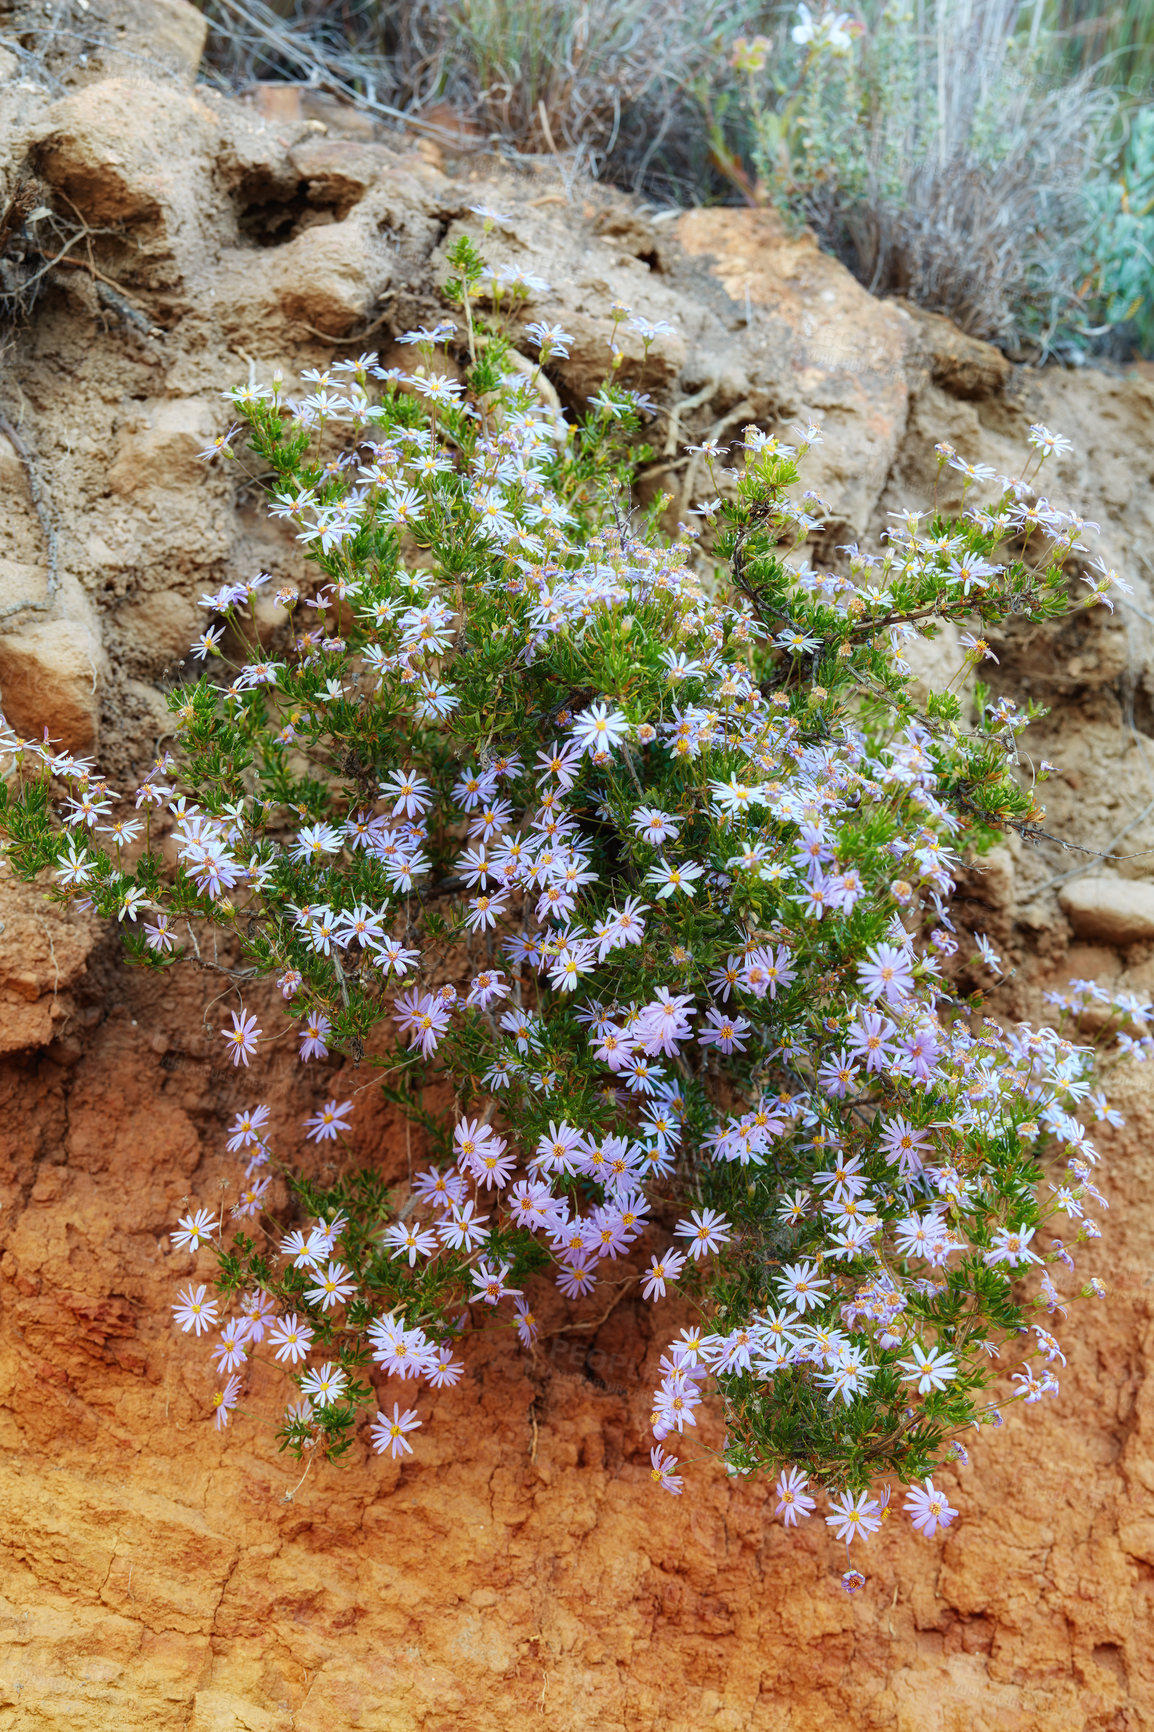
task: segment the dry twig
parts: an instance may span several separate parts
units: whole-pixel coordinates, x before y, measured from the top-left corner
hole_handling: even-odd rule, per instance
[[[0,623],[22,612],[47,612],[52,607],[58,587],[58,533],[54,511],[41,486],[38,468],[30,450],[10,420],[0,411],[0,432],[11,444],[22,462],[26,476],[30,498],[40,524],[47,552],[48,574],[45,598],[38,601],[30,600],[13,603],[0,611]]]

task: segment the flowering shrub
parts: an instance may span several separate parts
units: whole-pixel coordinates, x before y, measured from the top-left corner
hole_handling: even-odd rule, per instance
[[[245,1166],[231,1237],[207,1208],[185,1216],[173,1241],[217,1255],[216,1293],[192,1283],[174,1308],[183,1330],[215,1335],[217,1423],[227,1423],[254,1353],[270,1352],[296,1386],[279,1431],[284,1446],[341,1454],[372,1396],[371,1365],[402,1382],[454,1383],[461,1331],[505,1307],[528,1348],[538,1329],[523,1289],[536,1272],[581,1297],[648,1232],[647,1301],[683,1292],[701,1320],[670,1343],[653,1400],[653,1478],[681,1491],[670,1441],[692,1431],[709,1377],[723,1404],[730,1471],[776,1470],[780,1514],[794,1524],[826,1487],[838,1535],[866,1535],[879,1525],[886,1475],[913,1486],[906,1507],[927,1534],[954,1515],[931,1477],[968,1426],[989,1421],[998,1347],[1044,1310],[1011,1397],[1030,1403],[1057,1389],[1052,1317],[1065,1311],[1050,1265],[1071,1255],[1047,1230],[1058,1212],[1085,1238],[1095,1152],[1075,1114],[1089,1087],[1091,1052],[1053,1030],[1003,1029],[948,982],[960,946],[947,909],[960,849],[1041,816],[1014,772],[1024,714],[978,687],[973,722],[953,689],[919,702],[900,651],[912,636],[963,622],[966,667],[990,653],[982,632],[1013,614],[1044,622],[1069,610],[1065,570],[1085,526],[1037,498],[1032,483],[1056,437],[1035,427],[1030,462],[989,507],[964,503],[993,474],[938,449],[967,482],[960,515],[902,514],[879,556],[848,548],[845,576],[811,570],[801,551],[821,504],[794,486],[814,428],[792,449],[750,426],[731,470],[718,447],[701,447],[719,497],[700,507],[713,547],[684,526],[673,541],[621,502],[647,401],[610,378],[573,425],[546,410],[509,348],[524,289],[491,276],[470,240],[457,244],[450,295],[466,322],[406,334],[420,360],[409,373],[365,356],[305,375],[308,393],[295,401],[277,384],[230,393],[278,517],[294,525],[315,577],[300,590],[260,574],[203,599],[211,618],[192,653],[215,669],[169,695],[177,740],[134,793],[138,817],[114,817],[115,796],[87,762],[8,735],[14,767],[1,817],[11,866],[123,923],[134,960],[164,971],[213,929],[238,979],[276,976],[307,1063],[337,1049],[381,1070],[381,1088],[423,1131],[437,1162],[395,1197],[372,1169],[319,1184],[273,1156],[267,1105],[238,1114],[227,1144]],[[405,1453],[419,1412],[396,1401],[371,1423],[374,1448]],[[222,1032],[233,1065],[250,1065],[264,1032],[242,1004]],[[352,1107],[331,1099],[306,1124],[311,1139],[337,1142]],[[301,1225],[268,1218],[272,1172],[285,1174]],[[526,326],[544,364],[571,339],[540,322]],[[1117,1013],[1140,1042],[1145,1009],[1128,1001]],[[1107,599],[1115,574],[1099,569],[1084,605]],[[208,453],[241,450],[235,426]],[[647,349],[662,333],[635,320]]]

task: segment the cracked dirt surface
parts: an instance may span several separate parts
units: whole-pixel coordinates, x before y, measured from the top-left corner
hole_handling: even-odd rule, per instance
[[[277,1069],[240,1082],[212,1054],[215,987],[196,974],[158,985],[120,969],[112,942],[7,880],[0,885],[0,1729],[443,1732],[703,1732],[874,1732],[1123,1732],[1154,1720],[1154,1401],[1145,1375],[1154,1315],[1154,1076],[1135,1069],[1117,1090],[1128,1127],[1103,1138],[1112,1207],[1095,1265],[1112,1289],[1075,1338],[1060,1397],[981,1435],[949,1485],[962,1517],[942,1544],[919,1541],[898,1518],[869,1549],[870,1587],[850,1601],[837,1584],[845,1559],[820,1531],[790,1539],[769,1518],[768,1489],[698,1468],[680,1501],[651,1490],[645,1393],[674,1316],[625,1299],[595,1328],[541,1289],[546,1335],[534,1359],[501,1330],[473,1341],[459,1388],[424,1397],[415,1458],[402,1468],[355,1450],[341,1466],[302,1471],[276,1455],[267,1421],[281,1383],[258,1366],[234,1427],[212,1430],[205,1358],[168,1323],[173,1287],[192,1267],[166,1237],[185,1201],[212,1202],[233,1170],[221,1129],[236,1107],[265,1097],[288,1130],[326,1094],[350,1095],[364,1075]],[[388,350],[396,333],[432,312],[444,247],[478,201],[509,213],[490,251],[549,279],[556,294],[533,309],[576,332],[572,358],[551,380],[563,402],[580,401],[600,380],[607,326],[599,311],[616,294],[679,332],[645,380],[659,402],[653,477],[684,507],[702,484],[677,444],[750,419],[776,431],[811,413],[828,435],[809,479],[833,505],[829,550],[925,497],[933,441],[1012,469],[1030,421],[1040,417],[1076,440],[1051,489],[1103,524],[1105,554],[1135,583],[1134,606],[1054,636],[999,642],[998,684],[1054,706],[1030,750],[1063,766],[1048,795],[1048,827],[1091,847],[1154,848],[1154,689],[1150,685],[1154,391],[1141,378],[1019,370],[939,321],[870,299],[835,263],[761,213],[706,210],[667,222],[595,188],[569,194],[552,169],[518,174],[376,134],[357,116],[296,92],[236,103],[194,83],[200,23],[180,2],[91,0],[117,44],[85,68],[0,69],[0,174],[6,199],[27,173],[55,209],[77,208],[95,230],[88,269],[55,272],[27,320],[7,335],[0,408],[31,454],[58,526],[59,590],[50,612],[7,620],[0,641],[1,697],[26,731],[62,716],[116,777],[150,757],[166,726],[159,688],[179,672],[202,594],[239,569],[292,570],[295,549],[262,523],[244,477],[194,456],[223,420],[219,391],[238,378],[321,364],[348,343]],[[1116,952],[1075,942],[1051,881],[1072,866],[1062,849],[1011,847],[965,884],[963,914],[988,928],[1016,973],[1004,993],[1007,1012],[1039,1015],[1041,986],[1095,973],[1150,991],[1154,944]],[[19,450],[0,438],[0,608],[47,595],[46,547]],[[395,1120],[367,1089],[357,1112],[357,1152],[400,1181],[408,1163]],[[1118,867],[1123,879],[1154,876],[1141,857]]]

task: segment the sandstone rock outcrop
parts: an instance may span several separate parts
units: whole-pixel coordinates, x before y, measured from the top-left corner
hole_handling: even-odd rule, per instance
[[[0,697],[6,717],[18,733],[30,738],[42,738],[46,728],[64,750],[83,755],[95,744],[99,711],[97,667],[91,635],[82,627],[64,618],[25,624],[19,632],[0,637]]]
[[[1154,1074],[1122,1071],[1116,1091],[1129,1126],[1107,1134],[1108,1255],[1086,1259],[1112,1290],[1078,1327],[1060,1398],[974,1437],[971,1463],[948,1482],[962,1520],[933,1545],[893,1518],[866,1557],[871,1586],[853,1601],[837,1585],[844,1558],[817,1525],[792,1540],[772,1520],[767,1486],[730,1483],[705,1460],[677,1502],[648,1482],[646,1400],[666,1325],[629,1298],[604,1317],[562,1311],[543,1287],[546,1335],[532,1358],[500,1331],[472,1342],[464,1381],[423,1404],[415,1459],[397,1467],[360,1452],[301,1480],[272,1444],[273,1374],[260,1368],[231,1429],[212,1430],[205,1359],[169,1323],[173,1287],[195,1267],[167,1238],[188,1202],[212,1203],[234,1173],[221,1134],[229,1113],[266,1095],[285,1141],[322,1092],[348,1094],[367,1079],[337,1069],[237,1079],[214,1060],[217,985],[201,974],[156,980],[121,968],[114,942],[5,877],[0,880],[0,1548],[0,1732],[47,1727],[89,1732],[416,1732],[704,1732],[907,1732],[1137,1732],[1154,1718],[1154,1403],[1145,1374],[1152,1329]],[[0,407],[29,455],[0,440],[0,488],[10,533],[0,568],[0,606],[47,595],[47,551],[32,478],[55,515],[59,586],[53,610],[0,619],[0,701],[19,726],[91,741],[113,782],[150,758],[167,726],[159,686],[179,672],[203,593],[240,570],[293,571],[298,550],[257,511],[242,469],[194,455],[225,419],[222,387],[376,346],[437,312],[443,252],[476,203],[504,212],[489,251],[554,286],[535,307],[577,338],[550,388],[579,402],[604,375],[607,299],[619,296],[678,332],[641,374],[639,345],[625,371],[660,400],[648,489],[666,488],[683,514],[702,482],[681,445],[814,417],[827,431],[811,480],[834,507],[821,558],[926,496],[935,439],[1011,470],[1034,418],[1076,438],[1050,489],[1104,523],[1106,557],[1136,582],[1136,609],[997,643],[1001,688],[1055,706],[1031,751],[1060,764],[1046,791],[1050,834],[1138,855],[1154,843],[1146,729],[1154,725],[1144,561],[1154,560],[1154,515],[1144,454],[1154,447],[1154,391],[1142,379],[1019,369],[922,313],[873,301],[838,265],[763,213],[704,210],[669,220],[604,191],[391,137],[317,93],[261,93],[244,105],[192,80],[204,22],[183,0],[92,0],[88,64],[55,53],[41,81],[23,64],[0,88],[0,180],[6,201],[29,174],[51,207],[98,230],[47,278],[13,341]],[[1003,946],[1005,1014],[1044,1016],[1040,988],[1095,973],[1138,993],[1154,986],[1144,941],[1063,918],[1055,885],[1073,862],[1056,843],[1012,845],[967,878],[959,912]],[[390,1113],[364,1090],[357,1151],[401,1181],[405,1148]],[[1085,906],[1090,880],[1071,881],[1062,904]]]
[[[83,975],[98,934],[98,923],[77,909],[50,902],[46,894],[48,883],[29,885],[17,881],[6,867],[0,870],[0,1053],[22,1052],[49,1044],[75,1016],[76,1006],[71,990]]]
[[[1123,946],[1154,941],[1154,885],[1107,875],[1096,875],[1079,878],[1063,886],[1058,893],[1059,901],[1075,932],[1081,938],[1100,940],[1108,944]]]

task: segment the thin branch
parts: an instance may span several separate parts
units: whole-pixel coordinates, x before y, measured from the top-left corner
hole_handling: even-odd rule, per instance
[[[42,247],[35,246],[31,249],[48,261],[34,275],[20,284],[20,291],[22,295],[43,279],[59,263],[78,263],[82,261],[67,260],[65,256],[74,245],[87,238],[87,229],[83,229],[75,234],[63,244],[55,255],[49,256]]]
[[[35,460],[16,429],[5,415],[0,411],[0,431],[10,442],[23,463],[28,483],[29,494],[44,537],[48,558],[48,576],[45,598],[39,601],[23,601],[12,604],[0,611],[0,622],[24,611],[47,612],[53,604],[58,586],[58,535],[54,509],[43,493]]]
[[[87,271],[101,283],[116,291],[117,294],[143,308],[143,304],[120,284],[100,271],[88,260],[62,256],[74,242],[82,238],[88,238],[88,230],[82,235],[74,236],[72,240],[54,256],[49,256],[43,248],[36,247],[32,249],[47,260],[46,266],[31,279],[33,283],[37,281],[50,270],[59,265]]]
[[[1076,851],[1090,856],[1094,859],[1124,861],[1142,858],[1154,853],[1151,849],[1120,856],[1113,855],[1113,850],[1117,843],[1142,822],[1154,809],[1154,800],[1151,800],[1126,826],[1115,835],[1104,851],[1093,850],[1058,838],[1041,831],[1036,832],[1038,837],[1054,843],[1070,851]],[[1030,892],[1032,898],[1074,878],[1088,870],[1091,860],[1087,861],[1065,873],[1052,877]]]

